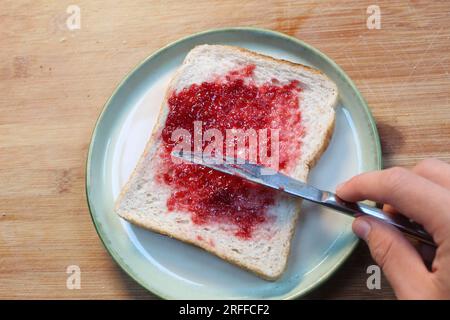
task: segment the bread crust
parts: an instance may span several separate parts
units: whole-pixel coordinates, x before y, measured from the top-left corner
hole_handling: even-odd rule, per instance
[[[254,52],[250,50],[244,48],[226,45],[222,45],[220,46],[224,47],[239,51],[244,54],[250,56],[262,58],[268,61],[285,64],[295,68],[299,67],[309,71],[313,73],[321,75],[327,78],[328,78],[324,73],[319,70],[313,68],[299,63],[295,63],[291,61],[282,59],[277,59],[270,56]]]
[[[160,133],[163,128],[164,124],[161,120],[165,115],[164,111],[167,99],[174,89],[174,83],[183,69],[182,67],[188,62],[189,53],[180,68],[175,73],[168,85],[160,110],[156,124],[152,131],[150,138],[145,147],[144,151],[126,184],[122,189],[116,201],[114,210],[124,219],[138,226],[201,248],[234,265],[254,273],[265,280],[273,281],[278,279],[283,273],[287,267],[287,263],[284,264],[284,268],[278,273],[272,276],[257,268],[252,268],[245,265],[240,261],[227,256],[216,250],[205,242],[186,237],[182,233],[178,234],[173,234],[163,229],[139,220],[130,212],[120,212],[118,209],[125,195],[129,190],[134,177],[140,164],[147,158],[152,151],[152,147],[156,147],[160,137]],[[242,54],[280,64],[285,64],[291,67],[303,69],[315,74],[321,75],[331,83],[333,83],[325,74],[318,70],[304,65],[285,60],[275,58],[238,47],[223,45],[223,47],[238,51]],[[316,152],[311,159],[306,159],[305,164],[308,170],[307,175],[309,175],[310,170],[317,162],[328,146],[333,133],[335,122],[335,114],[333,114],[333,118],[326,130],[325,136],[321,144]],[[289,235],[289,244],[291,243],[295,233],[298,218],[302,201],[300,199],[295,209],[296,213]],[[290,244],[286,254],[283,258],[287,261],[291,248]],[[337,87],[336,89],[336,97],[332,107],[337,103]],[[156,152],[150,155],[153,158]]]

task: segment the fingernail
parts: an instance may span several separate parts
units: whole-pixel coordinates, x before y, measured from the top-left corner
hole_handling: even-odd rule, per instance
[[[360,238],[366,241],[371,230],[371,226],[370,223],[363,219],[357,218],[354,222],[352,226],[353,232]]]

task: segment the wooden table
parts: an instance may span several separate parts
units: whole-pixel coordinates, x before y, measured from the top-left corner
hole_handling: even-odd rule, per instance
[[[253,26],[274,29],[306,41],[334,59],[354,80],[368,102],[377,121],[383,148],[385,166],[409,166],[430,155],[450,162],[450,1],[376,1],[381,10],[381,29],[368,29],[366,9],[373,1],[236,1],[86,1],[12,1],[2,0],[0,15],[0,298],[155,298],[121,271],[103,247],[93,227],[86,203],[84,183],[85,160],[92,130],[104,103],[127,72],[156,49],[183,36],[211,28],[231,26]],[[381,290],[368,290],[366,286],[366,268],[373,263],[365,245],[360,245],[350,259],[328,282],[307,297],[314,298],[394,298],[393,292],[383,278]],[[82,273],[80,290],[66,290],[67,265],[79,265]],[[73,2],[80,7],[81,28],[70,31],[67,27],[67,6]]]

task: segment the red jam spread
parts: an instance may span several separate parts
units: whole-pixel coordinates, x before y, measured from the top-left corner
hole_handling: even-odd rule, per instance
[[[202,121],[202,130],[217,129],[225,136],[227,129],[279,129],[279,170],[289,172],[300,153],[300,138],[302,131],[298,94],[301,89],[296,80],[282,86],[276,78],[259,86],[255,84],[252,78],[255,68],[253,64],[240,69],[231,71],[224,77],[193,85],[172,93],[168,100],[169,111],[162,135],[163,146],[159,155],[163,160],[157,176],[159,182],[171,187],[171,195],[167,202],[168,211],[188,211],[194,223],[201,225],[216,223],[222,223],[233,226],[232,231],[239,238],[250,239],[255,228],[271,219],[268,213],[268,207],[274,204],[276,191],[246,181],[241,178],[224,174],[202,166],[189,164],[173,164],[170,154],[176,142],[172,141],[171,136],[174,130],[182,128],[188,130],[194,137],[194,121]],[[268,144],[270,144],[270,135],[268,135]],[[203,142],[203,148],[209,143]]]

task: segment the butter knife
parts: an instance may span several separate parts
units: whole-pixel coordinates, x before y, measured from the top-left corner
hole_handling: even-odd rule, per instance
[[[225,157],[222,159],[208,156],[193,152],[173,152],[172,155],[180,159],[197,164],[228,174],[240,177],[249,181],[266,186],[309,201],[325,206],[354,217],[365,215],[370,216],[380,221],[394,226],[406,234],[422,242],[435,247],[434,239],[420,225],[400,214],[390,215],[375,207],[360,202],[356,203],[347,202],[341,199],[331,192],[318,189],[301,181],[292,178],[282,173],[274,171],[266,167],[238,159],[232,159]]]

